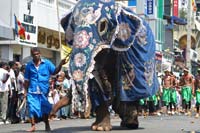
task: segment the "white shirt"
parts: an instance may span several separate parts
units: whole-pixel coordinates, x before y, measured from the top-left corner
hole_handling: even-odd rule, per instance
[[[9,90],[8,87],[9,80],[8,78],[7,82],[3,83],[3,80],[5,80],[7,75],[9,74],[8,71],[2,68],[0,68],[0,92],[4,92]]]
[[[53,95],[53,91],[51,89],[48,95],[48,100],[50,104],[54,104],[53,96],[51,95]]]
[[[6,90],[9,91],[11,86],[11,80],[10,75],[9,77],[5,84]]]
[[[10,69],[10,75],[11,81],[13,78],[15,87],[18,87],[16,85],[16,79],[15,74],[13,69]],[[12,86],[11,85],[11,89],[14,90],[14,87]],[[18,88],[16,88],[16,89],[17,89]]]
[[[20,72],[17,78],[17,82],[18,94],[23,93],[24,93],[24,76],[22,72]]]

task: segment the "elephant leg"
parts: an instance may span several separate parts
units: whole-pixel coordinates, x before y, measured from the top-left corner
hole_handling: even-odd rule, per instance
[[[62,98],[52,107],[52,109],[50,113],[50,118],[52,118],[56,116],[56,112],[61,108],[65,106],[70,104],[71,103],[71,99],[68,97],[66,96]]]
[[[122,127],[126,127],[132,129],[137,129],[139,125],[138,118],[137,107],[138,109],[138,102],[134,101],[135,102],[120,102],[119,111],[119,115],[121,119],[122,119],[121,124]]]
[[[101,106],[97,107],[96,112],[96,121],[92,124],[91,128],[93,129],[91,130],[98,131],[110,131],[112,128],[110,121],[110,114],[108,110],[108,107],[105,103],[104,105],[99,105]]]

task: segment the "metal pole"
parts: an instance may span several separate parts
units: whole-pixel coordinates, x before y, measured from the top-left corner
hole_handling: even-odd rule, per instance
[[[191,65],[190,56],[191,42],[191,0],[188,0],[188,7],[187,22],[187,40],[186,55],[186,65],[191,73]]]
[[[58,2],[59,4],[58,0],[56,0],[56,2],[57,14],[58,26],[59,40],[60,50],[61,52],[61,46],[62,48],[61,43],[62,45],[61,38],[61,34],[60,27],[60,23],[59,10],[59,6]]]

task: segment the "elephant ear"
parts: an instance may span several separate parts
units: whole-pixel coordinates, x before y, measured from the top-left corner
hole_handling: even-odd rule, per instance
[[[65,30],[65,37],[67,44],[72,45],[73,43],[73,28],[71,24],[72,18],[72,12],[69,12],[66,16],[61,19],[61,27],[62,25],[64,32]]]
[[[134,42],[136,38],[138,41],[138,43],[145,44],[146,44],[146,29],[144,25],[143,26],[143,21],[140,17],[130,10],[125,8],[123,8],[119,5],[117,5],[118,9],[117,7],[116,15],[117,25],[116,30],[114,34],[115,34],[112,39],[111,44],[111,45],[114,50],[121,51],[127,51]]]

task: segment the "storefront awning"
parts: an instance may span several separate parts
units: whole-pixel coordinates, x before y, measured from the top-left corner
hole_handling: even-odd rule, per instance
[[[182,25],[186,25],[187,23],[188,22],[184,19],[174,16],[172,16],[164,15],[163,18],[168,20],[168,23],[173,24]]]
[[[4,23],[3,22],[0,18],[0,40],[14,40],[14,32],[12,28]]]

